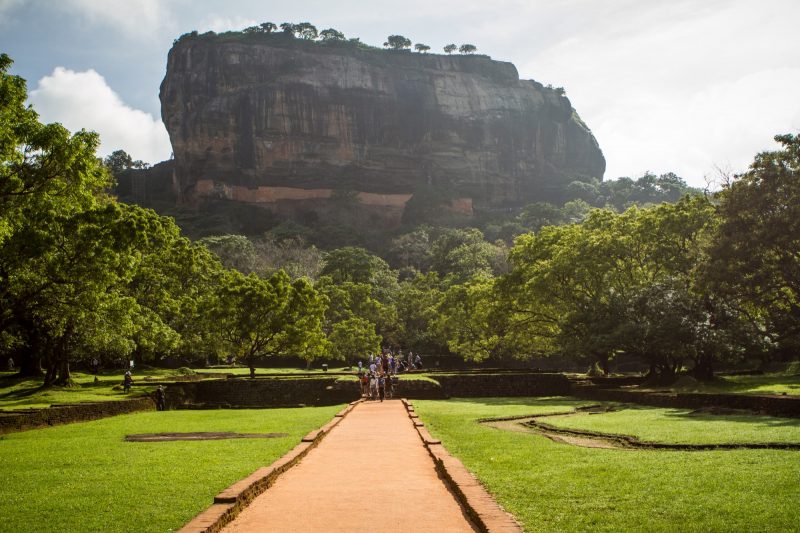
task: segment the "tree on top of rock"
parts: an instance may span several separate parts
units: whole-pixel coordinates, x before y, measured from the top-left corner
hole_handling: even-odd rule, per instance
[[[345,40],[345,36],[343,33],[331,28],[328,29],[322,30],[319,34],[320,38],[324,41],[341,41]]]
[[[459,48],[459,52],[463,54],[471,54],[477,51],[477,47],[471,44],[462,44]]]
[[[313,40],[318,37],[318,33],[317,28],[308,22],[302,22],[298,24],[293,26],[293,30],[297,37],[307,40]]]
[[[276,31],[277,27],[274,23],[270,22],[265,22],[260,24],[260,27],[264,33],[272,33],[275,29]]]
[[[294,36],[295,32],[294,27],[295,29],[295,25],[289,22],[285,22],[280,24],[280,27],[283,33],[289,35]]]
[[[444,52],[448,54],[451,54],[458,49],[457,45],[453,44],[449,44],[444,47]]]
[[[431,48],[430,46],[420,43],[417,43],[414,47],[416,51],[423,53],[427,53]]]
[[[406,49],[410,47],[412,43],[409,39],[403,36],[399,35],[390,35],[387,40],[382,46],[396,50],[402,50]]]

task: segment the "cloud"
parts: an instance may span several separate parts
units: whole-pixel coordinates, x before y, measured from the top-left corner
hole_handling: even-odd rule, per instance
[[[607,178],[639,175],[646,170],[657,172],[675,171],[696,186],[718,166],[743,171],[758,151],[776,148],[771,138],[778,133],[797,132],[800,127],[800,103],[795,94],[800,78],[800,60],[796,53],[800,40],[794,22],[800,14],[800,3],[784,0],[766,0],[758,4],[742,0],[709,0],[702,5],[685,0],[666,3],[632,2],[626,0],[592,3],[575,0],[583,5],[583,18],[571,19],[572,29],[551,33],[552,40],[520,65],[520,73],[547,83],[565,86],[572,103],[595,134],[608,160]]]
[[[218,33],[235,30],[241,30],[251,26],[255,26],[260,23],[255,20],[239,16],[229,17],[224,17],[215,15],[207,18],[199,24],[198,31],[202,32],[211,30]]]
[[[155,163],[170,158],[171,146],[167,132],[162,122],[148,113],[127,106],[109,86],[103,76],[92,70],[77,72],[57,66],[51,74],[39,80],[37,88],[30,92],[29,99],[44,122],[59,122],[72,131],[83,129],[97,131],[100,135],[101,144],[98,155],[105,156],[117,149],[123,149],[133,157],[151,163]]]
[[[119,29],[129,37],[142,38],[150,37],[158,33],[163,28],[170,29],[174,24],[173,17],[164,0],[64,0],[60,7],[72,13],[77,12],[85,18],[90,24],[103,24]]]

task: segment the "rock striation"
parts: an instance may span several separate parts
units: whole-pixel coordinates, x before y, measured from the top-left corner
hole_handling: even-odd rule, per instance
[[[361,205],[387,213],[393,223],[400,222],[406,203],[432,189],[447,200],[444,207],[469,215],[474,207],[499,207],[555,198],[572,180],[602,179],[606,163],[595,139],[562,93],[530,80],[520,80],[515,66],[483,56],[451,56],[371,49],[345,42],[323,43],[300,40],[281,34],[184,35],[171,49],[160,93],[163,120],[171,138],[175,160],[174,183],[181,202],[193,203],[204,198],[220,198],[264,205],[279,210],[310,209],[348,194]]]

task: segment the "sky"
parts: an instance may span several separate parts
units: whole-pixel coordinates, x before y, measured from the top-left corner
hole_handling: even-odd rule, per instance
[[[800,1],[796,0],[410,0],[388,2],[383,0],[283,0],[0,0],[0,50],[16,61],[10,71],[28,80],[29,100],[45,122],[60,122],[71,130],[88,129],[101,133],[101,156],[121,147],[135,158],[154,163],[171,157],[169,139],[160,118],[159,86],[164,76],[167,54],[175,38],[188,31],[227,31],[265,22],[310,22],[320,29],[331,27],[374,46],[382,44],[390,34],[400,34],[440,52],[445,43],[473,43],[480,53],[515,64],[522,78],[564,87],[574,107],[596,137],[607,161],[606,179],[674,172],[694,186],[706,186],[724,175],[745,171],[757,152],[776,149],[774,134],[800,132],[800,30]]]

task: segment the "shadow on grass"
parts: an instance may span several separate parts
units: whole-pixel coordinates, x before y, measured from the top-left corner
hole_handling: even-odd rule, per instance
[[[456,403],[465,403],[489,406],[522,405],[538,406],[541,405],[562,405],[566,403],[578,405],[589,403],[597,403],[566,396],[548,396],[546,397],[488,397],[466,398],[451,398],[445,401]]]
[[[767,427],[789,427],[800,428],[800,419],[776,417],[765,415],[742,413],[722,413],[716,414],[682,410],[683,409],[670,409],[665,412],[665,416],[670,417],[707,423],[719,422],[738,423],[749,425],[757,425]],[[629,409],[641,409],[641,406],[630,406]]]

